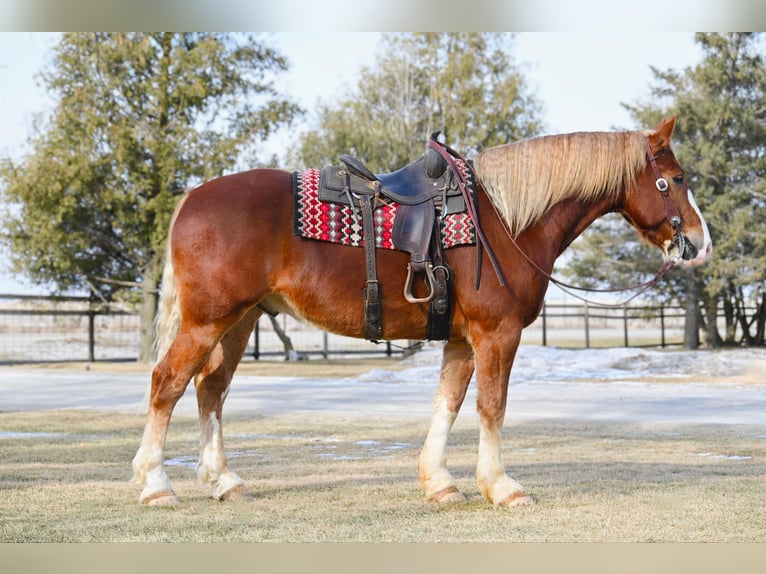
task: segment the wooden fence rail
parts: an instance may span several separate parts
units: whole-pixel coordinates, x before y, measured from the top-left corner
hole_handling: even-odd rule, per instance
[[[539,343],[545,345],[569,346],[590,348],[594,346],[606,347],[625,346],[655,346],[664,347],[683,344],[685,310],[678,306],[652,305],[631,305],[614,308],[595,307],[587,303],[567,304],[546,303],[537,321],[528,328],[526,340],[529,341],[529,334],[539,332]]]

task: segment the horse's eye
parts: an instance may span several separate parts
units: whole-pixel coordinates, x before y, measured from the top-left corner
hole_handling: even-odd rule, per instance
[[[674,176],[672,179],[677,185],[683,185],[684,181],[684,177],[682,173],[681,175]]]

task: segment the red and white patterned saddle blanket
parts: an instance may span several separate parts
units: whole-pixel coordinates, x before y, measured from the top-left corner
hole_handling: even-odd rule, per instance
[[[354,212],[351,206],[320,201],[318,195],[321,170],[316,168],[294,173],[294,233],[305,238],[358,247],[364,246],[364,235],[361,219],[354,216]],[[449,213],[443,220],[437,217],[440,227],[442,244],[445,249],[461,245],[474,245],[476,240],[474,226],[467,213]],[[376,247],[386,249],[395,249],[392,240],[392,230],[399,204],[392,203],[377,208],[374,212],[375,239]]]

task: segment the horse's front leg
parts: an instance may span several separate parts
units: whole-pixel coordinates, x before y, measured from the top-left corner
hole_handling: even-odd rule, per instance
[[[458,502],[466,499],[458,489],[452,476],[446,467],[447,461],[446,451],[449,433],[455,421],[466,394],[474,370],[473,349],[465,342],[448,342],[444,350],[439,387],[437,392],[431,425],[419,458],[419,474],[421,483],[429,499],[441,502]]]
[[[491,333],[473,337],[476,366],[477,392],[477,408],[480,419],[480,438],[478,459],[476,471],[478,487],[483,496],[495,505],[508,507],[533,504],[532,498],[526,494],[524,488],[507,474],[502,463],[500,453],[502,429],[506,407],[509,378],[512,365],[522,333],[520,329],[499,329]]]

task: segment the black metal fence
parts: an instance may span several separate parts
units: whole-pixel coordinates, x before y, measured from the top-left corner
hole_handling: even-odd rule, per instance
[[[0,363],[76,361],[127,361],[136,359],[139,339],[139,315],[136,307],[129,304],[107,304],[85,297],[61,297],[0,295]],[[679,307],[635,305],[611,309],[596,308],[585,304],[547,303],[537,321],[526,329],[522,338],[523,343],[575,348],[632,346],[669,346],[683,344],[684,310]],[[301,323],[290,317],[280,315],[272,322],[267,316],[260,320],[251,338],[245,354],[245,360],[282,357],[286,355],[283,337],[288,337],[294,349],[292,358],[359,356],[389,356],[407,353],[414,341],[397,341],[379,344],[328,333]]]
[[[135,360],[138,354],[140,321],[137,306],[124,303],[103,303],[87,297],[62,296],[58,297],[14,295],[0,295],[0,363],[84,361],[124,361]],[[261,319],[250,339],[244,358],[253,360],[268,357],[283,357],[287,354],[281,337],[288,336],[295,349],[293,358],[355,356],[370,355],[389,356],[407,353],[414,342],[399,341],[377,344],[367,341],[331,334],[301,323],[290,317],[279,316],[274,326],[266,317]]]
[[[0,363],[53,361],[135,360],[138,352],[139,318],[137,311],[133,306],[125,304],[102,304],[88,297],[0,295]]]

